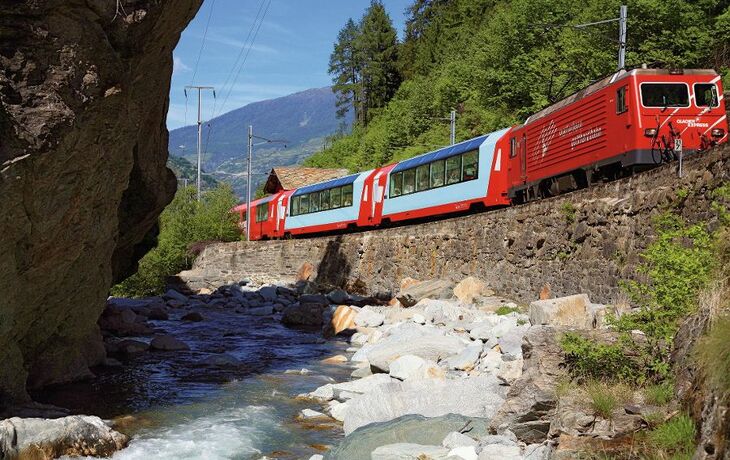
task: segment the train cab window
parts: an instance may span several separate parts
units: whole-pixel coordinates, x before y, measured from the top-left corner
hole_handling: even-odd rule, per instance
[[[687,84],[681,83],[641,83],[641,90],[642,102],[645,107],[661,108],[678,107],[689,107],[689,97]]]
[[[463,154],[463,168],[462,181],[467,181],[475,179],[478,177],[478,151],[474,150]]]
[[[624,113],[628,111],[627,99],[626,97],[627,91],[627,87],[625,86],[617,89],[616,100],[616,114],[620,114]]]
[[[425,165],[421,165],[416,168],[416,191],[421,191],[429,189],[429,165],[427,164]]]
[[[390,196],[395,197],[399,196],[403,194],[402,190],[403,180],[403,172],[398,172],[392,175],[391,174],[390,192]]]
[[[430,188],[435,188],[443,186],[445,182],[445,160],[439,160],[431,163],[430,174]]]
[[[351,206],[353,203],[353,186],[354,185],[350,184],[342,187],[342,206],[345,207]]]
[[[462,157],[463,156],[459,155],[446,159],[446,184],[449,185],[457,183],[461,181],[461,161]]]
[[[510,141],[510,158],[513,158],[517,156],[517,142],[516,138],[512,137]]]
[[[330,190],[324,190],[320,192],[320,209],[322,210],[326,210],[330,209]]]
[[[264,203],[266,204],[261,204],[257,206],[256,207],[256,222],[261,222],[266,221],[268,217],[269,207],[269,203]]]
[[[342,188],[338,187],[331,190],[330,195],[331,208],[333,209],[338,208],[342,206]]]
[[[415,189],[415,169],[410,169],[403,172],[403,188],[402,190],[404,195],[407,194],[413,193]]]
[[[291,203],[291,216],[295,216],[299,214],[299,197],[293,197]]]
[[[719,103],[717,89],[716,85],[711,83],[696,83],[694,88],[696,103],[697,107],[718,107]]]

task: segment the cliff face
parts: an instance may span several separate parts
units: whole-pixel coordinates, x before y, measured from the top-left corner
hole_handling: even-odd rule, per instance
[[[172,64],[172,51],[181,33],[203,0],[178,0],[169,3],[156,0],[27,0],[4,3],[0,11],[0,278],[0,406],[27,398],[26,388],[82,377],[104,354],[96,324],[110,285],[128,274],[154,241],[157,216],[175,193],[174,175],[166,168],[168,135],[165,124]]]

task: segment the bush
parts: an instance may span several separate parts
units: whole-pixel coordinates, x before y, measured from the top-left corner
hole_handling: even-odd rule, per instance
[[[116,296],[133,297],[156,295],[162,293],[166,278],[190,267],[194,257],[191,247],[194,243],[204,241],[233,241],[241,238],[237,225],[237,215],[230,212],[237,200],[230,185],[221,184],[215,188],[203,194],[201,202],[197,201],[195,187],[189,187],[179,190],[172,202],[166,207],[160,217],[160,232],[157,246],[141,259],[137,272],[111,289],[111,294]]]
[[[624,338],[613,344],[607,344],[599,343],[575,333],[565,333],[560,340],[560,344],[565,354],[566,363],[574,376],[584,379],[613,380],[622,380],[634,382],[642,382],[646,378],[643,372],[645,364],[640,358],[626,352],[636,347],[629,344],[630,339]]]
[[[686,414],[681,414],[660,425],[648,434],[648,440],[655,448],[659,450],[657,457],[661,458],[668,456],[663,454],[671,454],[675,456],[681,456],[689,458],[695,449],[695,425],[693,420]]]

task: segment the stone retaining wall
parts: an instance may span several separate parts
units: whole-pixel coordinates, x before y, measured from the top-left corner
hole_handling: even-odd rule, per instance
[[[676,163],[635,176],[566,195],[521,206],[427,223],[351,234],[284,241],[242,242],[211,245],[198,257],[191,271],[181,273],[180,278],[194,288],[251,278],[263,280],[293,280],[299,268],[307,262],[314,266],[313,280],[367,292],[396,291],[404,276],[418,279],[445,278],[457,281],[468,275],[481,277],[499,294],[523,301],[533,300],[547,282],[555,296],[586,292],[594,302],[612,302],[620,295],[619,280],[634,277],[640,252],[653,237],[652,217],[670,209],[692,222],[705,221],[716,224],[717,218],[711,208],[714,190],[730,177],[730,148],[726,147],[685,161],[683,178],[678,177]]]

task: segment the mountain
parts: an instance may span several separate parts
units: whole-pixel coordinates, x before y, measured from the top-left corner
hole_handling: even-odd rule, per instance
[[[307,90],[279,98],[252,103],[214,118],[205,124],[203,130],[203,140],[204,150],[203,167],[213,178],[231,183],[239,196],[244,196],[246,187],[247,139],[248,126],[253,125],[255,135],[271,139],[283,139],[287,142],[255,145],[252,167],[253,179],[252,186],[253,190],[264,182],[270,169],[275,166],[287,166],[297,164],[322,148],[326,137],[337,132],[344,123],[347,127],[352,123],[351,115],[342,120],[336,118],[335,96],[329,87]],[[192,125],[170,131],[169,149],[171,156],[183,157],[194,165],[197,161],[197,127]]]
[[[186,158],[170,155],[168,159],[167,165],[174,173],[178,180],[178,186],[182,187],[186,185],[193,186],[196,184],[197,176],[197,172],[196,165],[186,159]],[[217,187],[218,181],[203,169],[201,176],[202,186],[203,190]]]

